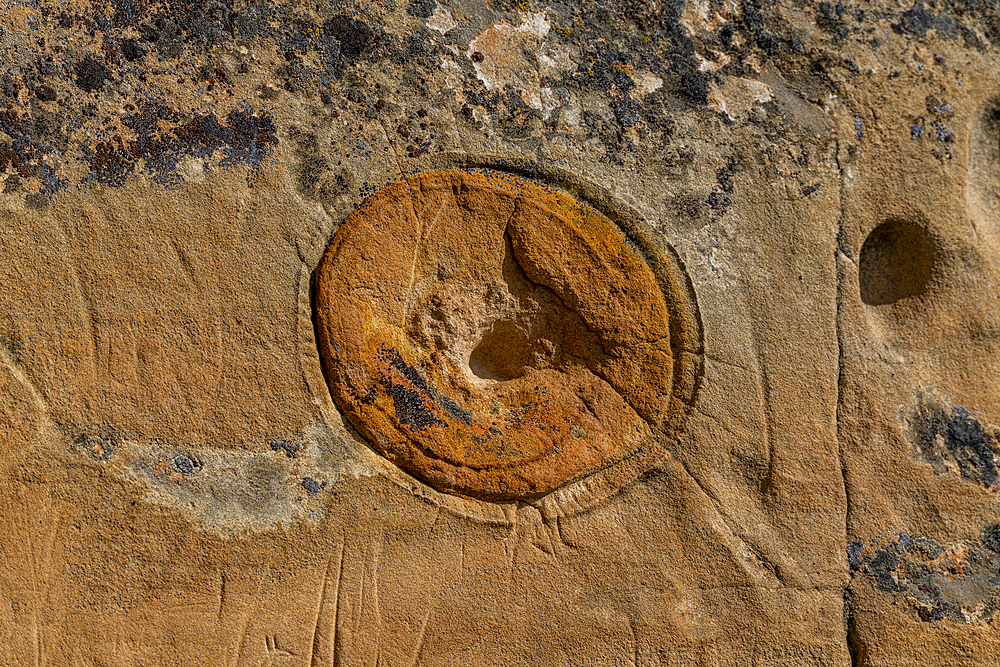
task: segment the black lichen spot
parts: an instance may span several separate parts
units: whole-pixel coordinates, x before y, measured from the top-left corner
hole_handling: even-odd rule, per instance
[[[929,136],[936,136],[937,143],[933,144],[930,151],[932,155],[940,159],[944,160],[952,158],[951,148],[957,138],[951,128],[945,125],[945,121],[953,115],[950,106],[942,102],[937,108],[936,119],[931,123],[931,129],[935,131]],[[928,105],[930,108],[930,101]]]
[[[296,181],[298,185],[298,189],[303,193],[313,195],[318,191],[322,182],[322,178],[328,170],[329,164],[327,160],[321,155],[317,153],[312,153],[304,156],[296,167],[295,171]]]
[[[863,563],[862,556],[862,543],[859,541],[854,541],[847,546],[847,553],[849,566],[851,571],[860,571]]]
[[[428,389],[422,377],[416,369],[408,365],[397,351],[391,348],[383,348],[383,351],[389,356],[391,366],[402,374],[423,393],[428,393]]]
[[[585,52],[581,63],[573,77],[576,82],[589,88],[606,92],[611,98],[611,106],[620,125],[624,128],[634,125],[639,118],[637,105],[630,99],[630,92],[636,85],[628,72],[631,68],[631,57],[627,54],[608,48]],[[514,108],[524,106],[519,94],[511,89],[509,93]]]
[[[978,622],[989,623],[1000,607],[1000,578],[996,575],[1000,569],[1000,557],[996,551],[989,550],[990,530],[995,527],[1000,533],[1000,526],[987,526],[982,533],[983,545],[970,539],[946,547],[929,538],[919,536],[912,539],[904,533],[899,534],[900,540],[882,548],[877,548],[872,557],[864,557],[861,569],[882,592],[889,593],[899,603],[913,606],[918,617],[926,623],[944,620],[965,624],[971,622],[967,614],[970,610]],[[861,543],[856,541],[857,555],[861,553]]]
[[[443,395],[438,395],[438,404],[442,406],[449,415],[468,425],[472,425],[472,415],[471,411],[464,409],[453,400],[447,396]]]
[[[303,444],[285,440],[276,440],[270,442],[271,451],[283,451],[288,458],[298,458],[298,452],[303,448]]]
[[[725,166],[717,170],[716,175],[718,187],[709,194],[707,201],[717,215],[722,215],[731,207],[732,203],[731,198],[734,188],[734,177],[738,164],[737,160],[731,159]]]
[[[619,123],[625,128],[629,127],[635,124],[639,118],[637,105],[630,99],[624,99],[611,105]]]
[[[54,101],[58,98],[55,90],[49,86],[45,85],[35,87],[34,92],[37,98],[43,101],[50,102]]]
[[[829,2],[821,2],[818,6],[819,11],[816,18],[816,23],[819,28],[828,33],[836,39],[841,40],[846,39],[849,35],[851,31],[847,24],[842,20],[840,16],[843,12],[835,13]]]
[[[732,192],[734,188],[734,178],[738,165],[737,159],[732,159],[724,166],[716,171],[716,175],[717,181],[723,190],[727,192]]]
[[[171,461],[171,466],[175,472],[179,473],[185,477],[190,477],[196,474],[200,468],[193,459],[185,455],[181,454],[173,457]]]
[[[278,141],[275,124],[270,116],[245,110],[232,110],[222,121],[213,114],[197,115],[185,121],[179,113],[163,106],[150,106],[139,112],[125,115],[121,121],[136,134],[135,140],[127,141],[117,135],[95,145],[90,155],[83,156],[91,168],[91,180],[120,187],[133,175],[137,161],[141,158],[145,163],[144,169],[158,183],[168,186],[180,184],[181,180],[176,172],[177,162],[186,157],[209,157],[218,150],[223,154],[222,167],[227,168],[242,163],[256,169]]]
[[[933,607],[925,606],[919,606],[917,610],[921,620],[925,622],[933,622],[938,621],[944,618],[947,608],[943,605],[938,605]]]
[[[91,155],[85,155],[84,159],[89,163],[93,179],[99,182],[115,186],[123,186],[132,174],[134,169],[135,156],[125,146],[120,136],[116,135],[110,139],[96,144]]]
[[[124,39],[120,45],[120,49],[123,56],[128,62],[134,62],[142,58],[146,55],[146,51],[133,39]]]
[[[975,49],[981,53],[986,51],[987,47],[975,32],[966,25],[958,24],[957,27],[958,32],[962,35],[965,46]]]
[[[940,39],[942,38],[952,40],[956,39],[959,31],[955,21],[947,12],[943,11],[938,15],[935,25],[936,36]]]
[[[925,9],[923,0],[916,0],[913,7],[900,15],[899,22],[891,25],[894,31],[900,34],[905,34],[920,39],[925,38],[927,33],[930,29],[935,29],[938,38],[954,39],[958,36],[959,29],[953,18],[943,11],[936,17],[932,12]]]
[[[865,558],[866,569],[868,573],[873,579],[877,587],[884,592],[895,592],[902,589],[892,574],[893,570],[899,565],[899,558],[897,554],[889,550],[884,549],[876,551],[875,556],[870,558]]]
[[[728,193],[713,191],[709,195],[706,201],[717,214],[724,214],[732,205],[731,199]]]
[[[929,113],[933,114],[941,120],[950,118],[954,115],[954,111],[948,102],[933,95],[928,95],[925,99],[925,104]]]
[[[934,560],[944,551],[944,547],[934,540],[926,537],[918,537],[912,540],[912,551],[926,560]]]
[[[911,420],[914,445],[920,458],[930,463],[936,474],[945,474],[948,469],[946,461],[956,464],[962,477],[988,488],[1000,487],[1000,475],[997,468],[997,462],[1000,458],[1000,450],[997,446],[997,436],[986,432],[978,421],[962,408],[955,408],[949,415],[941,405],[924,403],[917,407]]]
[[[410,0],[407,6],[406,10],[409,15],[421,18],[428,18],[433,15],[436,5],[435,0]]]
[[[900,34],[908,34],[915,37],[922,38],[926,36],[927,31],[934,27],[935,17],[933,13],[928,11],[924,8],[923,0],[917,0],[911,9],[901,14],[899,22],[892,25],[893,30]]]
[[[417,432],[432,426],[447,425],[432,412],[433,397],[422,377],[416,369],[408,365],[395,348],[382,346],[379,352],[380,361],[387,367],[387,372],[379,373],[378,382],[384,392],[393,400],[395,416],[399,423],[408,426]]]
[[[949,421],[945,437],[945,443],[959,465],[963,476],[977,481],[985,486],[997,486],[998,474],[994,459],[1000,452],[988,442],[987,436],[979,422],[971,417],[957,417]]]
[[[712,79],[707,73],[691,68],[684,72],[681,76],[679,92],[690,101],[699,104],[708,104],[709,84]]]
[[[444,424],[427,407],[427,403],[422,395],[404,386],[384,382],[383,387],[385,391],[393,400],[396,419],[402,424],[408,426],[414,430],[419,431],[431,426]]]
[[[308,476],[303,478],[301,485],[305,488],[312,498],[316,497],[317,493],[325,489],[327,485],[327,481],[320,482]]]
[[[76,76],[76,84],[81,88],[88,92],[93,92],[103,87],[104,83],[112,78],[110,70],[102,63],[97,60],[91,55],[87,53],[81,61],[76,64],[74,68]]]
[[[743,19],[746,30],[747,37],[769,55],[776,55],[786,50],[794,52],[801,52],[804,48],[798,38],[788,38],[780,34],[787,31],[779,27],[777,33],[768,31],[765,14],[762,10],[769,4],[758,0],[746,0],[743,4]]]
[[[23,183],[19,175],[17,173],[8,175],[3,183],[4,187],[3,191],[8,193],[21,191],[23,188]],[[0,159],[2,159],[2,149],[0,149]]]
[[[694,230],[702,228],[711,221],[710,209],[705,206],[705,200],[698,196],[694,195],[683,195],[674,199],[673,205],[673,209],[676,214],[678,223],[684,230]]]
[[[378,45],[381,41],[379,35],[363,22],[342,14],[332,18],[324,25],[324,30],[340,43],[340,53],[346,60],[355,60]]]
[[[12,167],[15,173],[9,175],[3,185],[6,192],[25,190],[23,179],[36,179],[41,182],[41,193],[45,195],[53,194],[64,187],[66,183],[46,161],[46,157],[52,155],[59,146],[65,146],[66,137],[55,112],[48,112],[33,104],[34,115],[20,112],[16,108],[0,106],[0,131],[9,137],[10,141],[0,144],[0,174]]]
[[[68,138],[64,130],[64,119],[59,113],[46,111],[42,109],[36,109],[33,115],[33,134],[37,139],[54,147],[61,151],[66,151],[69,146]]]
[[[996,553],[1000,554],[1000,524],[986,525],[981,532],[980,539],[984,545],[990,550]]]

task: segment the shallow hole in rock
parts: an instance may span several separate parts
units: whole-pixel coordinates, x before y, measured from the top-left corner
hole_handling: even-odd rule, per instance
[[[893,304],[899,300],[924,294],[927,290],[933,274],[937,258],[937,251],[932,237],[922,225],[906,220],[894,219],[882,223],[869,234],[861,249],[859,264],[860,293],[863,303],[872,306]]]
[[[502,268],[502,276],[507,291],[517,304],[517,310],[503,319],[493,322],[490,329],[481,339],[470,355],[469,369],[477,378],[504,381],[523,377],[530,368],[540,369],[558,367],[562,359],[562,343],[567,323],[579,318],[569,312],[550,288],[532,283],[516,258],[509,235],[505,233],[506,250]]]
[[[473,351],[469,360],[469,368],[475,376],[484,379],[503,381],[515,379],[523,376],[531,360],[531,355],[527,341],[515,328],[512,322],[498,322]]]

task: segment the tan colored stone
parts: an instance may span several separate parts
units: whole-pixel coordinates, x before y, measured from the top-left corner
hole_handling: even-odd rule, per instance
[[[1000,17],[991,2],[597,2],[510,4],[472,0],[343,3],[36,0],[3,4],[0,51],[0,665],[234,665],[238,666],[415,665],[857,666],[1000,665],[996,573],[1000,567],[998,285],[1000,281]],[[361,430],[337,404],[321,338],[338,327],[364,341],[358,305],[391,313],[400,356],[441,347],[434,385],[456,401],[543,375],[572,409],[580,387],[595,393],[600,415],[600,444],[534,476],[506,473],[465,492],[446,470],[436,482]],[[477,183],[489,172],[493,185],[467,200],[465,238],[427,236],[423,259],[409,255],[427,218],[390,214],[381,197],[406,183]],[[357,319],[321,322],[315,304],[332,296],[321,276],[331,241],[362,225],[360,209],[386,229],[355,246],[356,266],[398,256],[363,284],[346,272],[342,303],[325,312]],[[588,241],[573,201],[601,228],[637,244]],[[382,424],[386,443],[415,453],[388,416]],[[363,364],[338,370],[360,388],[374,376]]]

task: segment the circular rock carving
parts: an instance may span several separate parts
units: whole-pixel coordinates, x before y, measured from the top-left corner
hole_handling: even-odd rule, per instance
[[[920,296],[927,291],[936,261],[936,251],[933,239],[924,227],[912,221],[893,219],[879,225],[868,235],[861,249],[859,264],[861,298],[865,304],[874,306],[891,304],[908,297]]]
[[[384,457],[440,491],[487,501],[536,498],[595,472],[662,449],[664,437],[677,437],[693,397],[700,365],[700,335],[692,297],[682,270],[635,232],[628,236],[599,211],[565,194],[515,176],[493,172],[440,171],[413,176],[384,188],[349,217],[337,232],[318,270],[315,306],[319,347],[332,397],[351,422]]]

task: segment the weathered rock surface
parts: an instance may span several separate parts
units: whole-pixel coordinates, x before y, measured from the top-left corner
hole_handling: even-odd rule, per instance
[[[1000,11],[995,2],[541,2],[277,3],[228,0],[4,1],[0,36],[0,588],[0,665],[745,665],[1000,665],[1000,301]],[[483,421],[493,404],[513,415],[546,388],[553,411],[517,436]],[[497,446],[470,448],[448,439],[461,428],[472,435]],[[406,400],[425,430],[398,416]],[[540,436],[561,418],[558,437]]]

